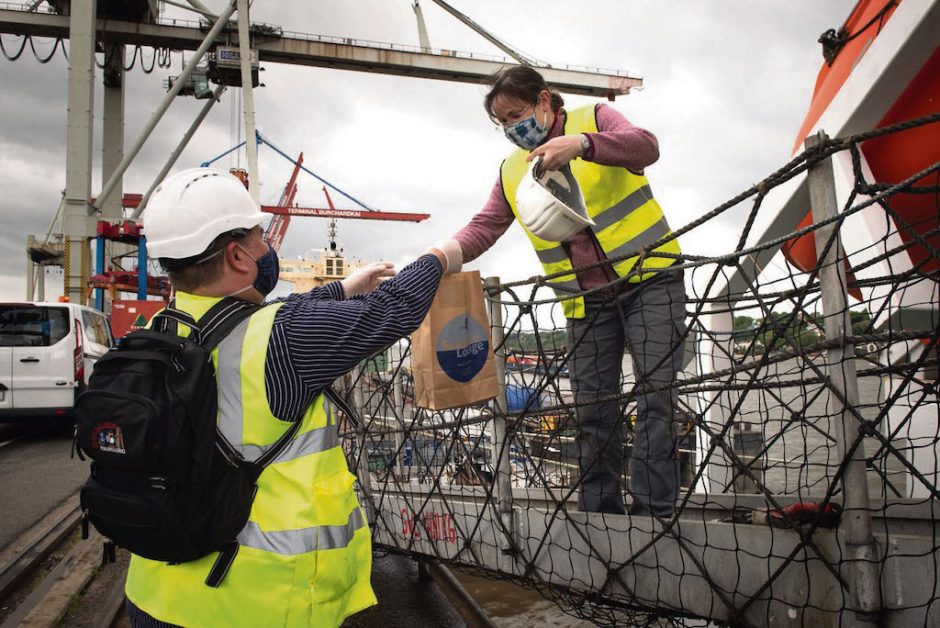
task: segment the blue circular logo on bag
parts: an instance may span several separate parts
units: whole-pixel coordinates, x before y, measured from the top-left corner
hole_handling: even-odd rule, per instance
[[[458,382],[465,383],[471,380],[482,370],[488,357],[489,345],[488,336],[483,326],[475,319],[463,314],[450,320],[437,336],[435,346],[438,362],[447,375]]]

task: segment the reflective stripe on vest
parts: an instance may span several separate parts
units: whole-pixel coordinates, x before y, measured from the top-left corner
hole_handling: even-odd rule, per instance
[[[313,526],[300,529],[265,532],[261,530],[257,523],[250,521],[238,535],[237,539],[241,546],[255,548],[284,555],[300,554],[317,550],[326,550],[346,547],[352,541],[355,532],[367,525],[358,507],[350,513],[348,522],[343,525],[335,525]]]
[[[245,443],[243,435],[243,413],[242,390],[239,371],[234,369],[223,369],[218,372],[219,395],[218,399],[219,413],[218,424],[219,430],[232,447],[242,455],[244,459],[251,461],[256,460],[271,447]],[[298,433],[278,456],[276,462],[283,462],[339,446],[338,431],[330,419],[332,415],[331,406],[324,395],[321,400],[328,415],[326,426],[305,432]],[[247,319],[239,324],[218,346],[218,364],[241,364],[243,346],[249,323]]]
[[[371,586],[371,538],[354,490],[355,477],[349,472],[345,455],[339,443],[337,420],[323,393],[309,403],[292,443],[260,474],[249,520],[237,536],[240,548],[220,588],[208,588],[204,583],[218,553],[174,566],[132,555],[125,592],[133,603],[160,621],[187,626],[339,626],[346,617],[376,603]],[[267,403],[264,375],[267,349],[279,303],[262,308],[244,321],[213,351],[219,391],[219,427],[229,443],[250,460],[262,454],[289,428],[287,423],[276,418]],[[215,301],[178,293],[178,306],[198,319]]]
[[[635,268],[641,259],[640,252],[672,233],[645,176],[635,174],[624,168],[605,166],[578,159],[570,162],[572,172],[581,187],[589,214],[596,223],[591,229],[608,260],[628,256],[611,264],[616,274],[636,283],[656,275],[655,269],[665,268],[675,263],[680,251],[678,241],[674,239],[648,252],[642,259],[641,268]],[[562,243],[541,240],[522,226],[532,243],[546,275],[560,275],[548,282],[560,300],[567,318],[580,318],[584,317],[584,301],[582,297],[570,298],[570,294],[581,291],[570,259]],[[518,221],[518,213],[515,203],[515,192],[528,166],[525,159],[529,152],[518,149],[504,161],[501,168],[501,182],[506,199]],[[594,105],[567,112],[563,134],[597,133]]]

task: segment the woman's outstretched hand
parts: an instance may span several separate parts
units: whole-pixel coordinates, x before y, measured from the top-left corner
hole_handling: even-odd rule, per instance
[[[582,156],[583,149],[581,142],[581,134],[563,135],[552,139],[531,151],[526,160],[531,161],[538,156],[542,156],[542,168],[551,171],[559,170],[573,159]]]

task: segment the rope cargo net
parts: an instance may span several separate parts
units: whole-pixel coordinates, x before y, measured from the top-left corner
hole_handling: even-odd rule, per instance
[[[873,183],[863,156],[866,143],[938,124],[940,113],[847,138],[824,138],[761,182],[669,236],[691,241],[704,225],[731,211],[746,216],[734,250],[715,258],[683,254],[649,282],[683,272],[687,293],[671,350],[685,353],[676,377],[661,377],[661,362],[642,372],[625,346],[619,391],[603,397],[577,394],[572,389],[573,348],[585,338],[568,333],[557,294],[549,285],[554,276],[486,286],[495,359],[505,365],[506,399],[443,411],[415,408],[408,339],[370,358],[338,385],[362,421],[342,423],[351,468],[358,471],[361,502],[370,522],[376,550],[438,561],[490,578],[506,578],[537,590],[567,612],[600,625],[855,625],[927,625],[937,620],[940,538],[936,524],[940,471],[937,292],[940,209],[940,161],[901,181]],[[671,433],[681,487],[673,515],[588,513],[577,507],[584,473],[610,459],[585,459],[584,452],[622,448],[621,499],[627,509],[637,501],[629,482],[640,403],[648,394],[667,399],[672,407]],[[831,216],[756,237],[768,194],[802,176],[813,186],[814,170],[841,162],[847,187]],[[579,413],[615,403],[616,422],[603,441],[579,429]],[[799,236],[815,239],[819,263],[802,270],[777,253]],[[602,290],[570,295],[602,299],[613,290],[625,295],[636,289],[628,277]],[[935,209],[914,220],[902,207],[909,198],[929,199]],[[620,258],[638,257],[637,274],[662,241]],[[846,229],[852,220],[864,220],[870,237],[858,240]],[[772,256],[776,272],[758,272]],[[624,297],[608,297],[615,312]]]

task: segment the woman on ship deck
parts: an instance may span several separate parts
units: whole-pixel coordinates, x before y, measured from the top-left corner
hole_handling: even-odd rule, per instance
[[[624,458],[624,422],[618,399],[601,400],[621,393],[621,362],[625,347],[631,351],[637,382],[637,416],[630,468],[631,513],[671,517],[678,494],[679,478],[673,423],[677,397],[671,388],[683,359],[685,300],[682,272],[666,270],[678,260],[679,248],[676,239],[661,242],[672,233],[643,173],[660,155],[655,135],[630,123],[621,113],[604,104],[565,111],[562,96],[548,88],[542,75],[530,67],[516,66],[494,75],[483,108],[518,148],[504,160],[485,207],[454,237],[460,243],[464,262],[472,261],[494,245],[514,220],[520,220],[547,274],[569,271],[566,291],[557,291],[567,319],[567,346],[573,353],[570,364],[579,427],[577,439],[581,474],[579,510],[623,514],[625,510],[621,481]],[[546,241],[525,228],[519,216],[515,192],[526,174],[529,162],[538,157],[546,171],[569,170],[583,192],[587,213],[595,223],[562,242]],[[571,291],[601,289],[586,296],[571,297]],[[646,246],[646,256],[635,255]]]

